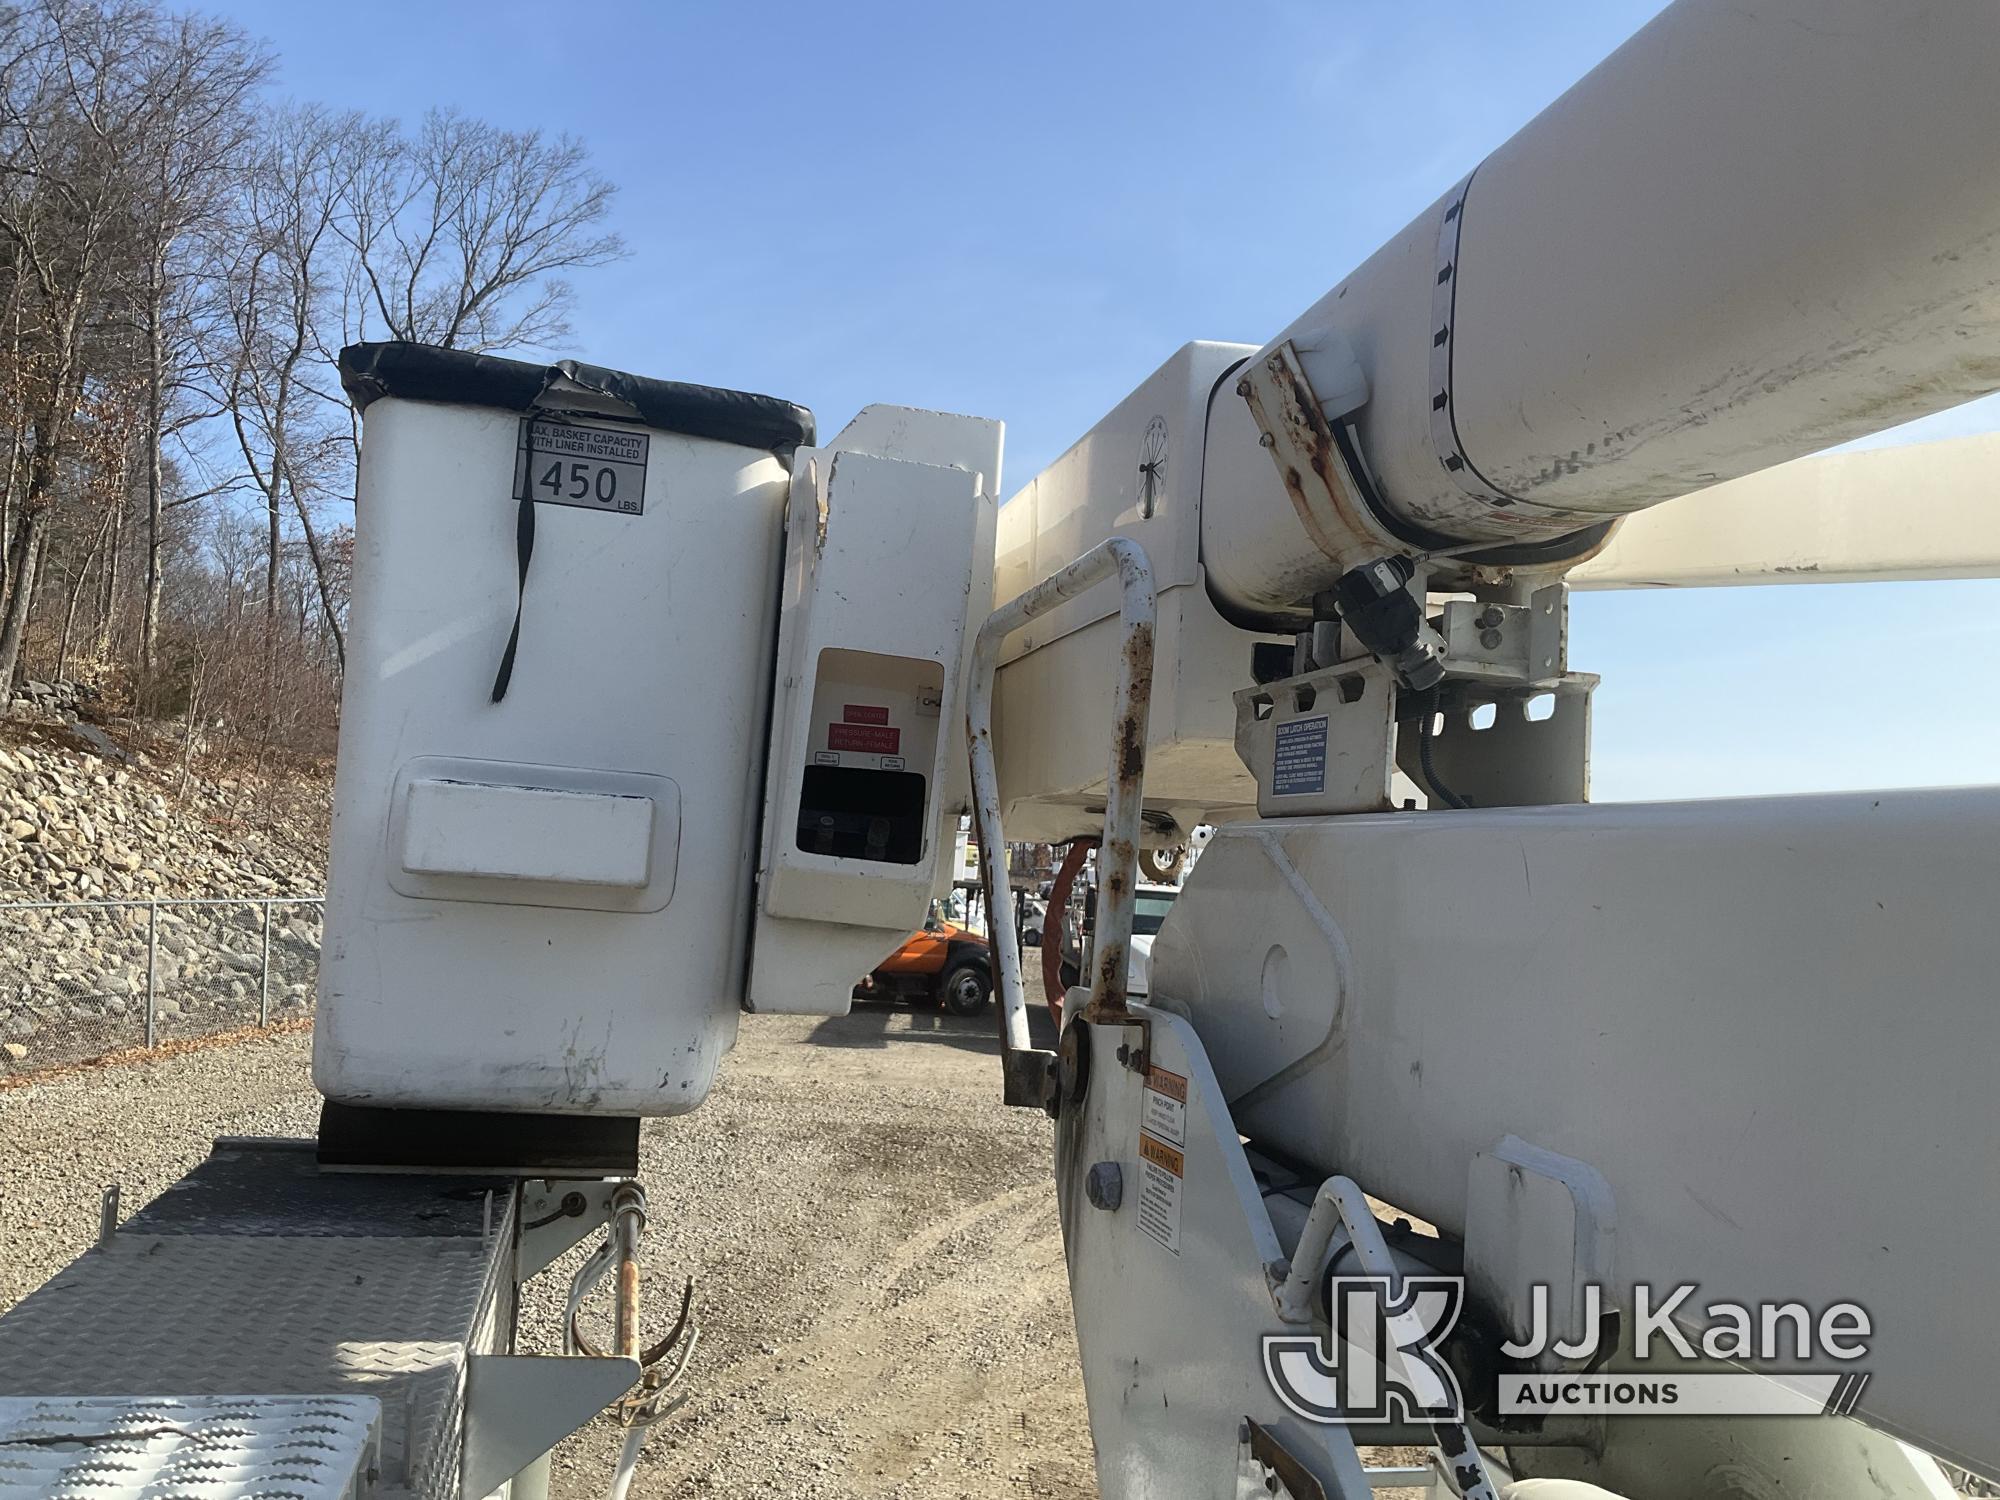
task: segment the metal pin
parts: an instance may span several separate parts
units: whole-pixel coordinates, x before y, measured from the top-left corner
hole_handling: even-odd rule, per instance
[[[156,1045],[158,931],[158,901],[148,902],[145,1038],[145,1045],[149,1050]]]
[[[259,1018],[259,1027],[268,1027],[270,1020],[270,991],[272,904],[266,900],[262,905],[263,917],[261,939],[262,946],[261,963]]]

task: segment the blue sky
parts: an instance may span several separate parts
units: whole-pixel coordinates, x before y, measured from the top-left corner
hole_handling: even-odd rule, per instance
[[[614,221],[634,252],[624,263],[579,277],[574,354],[641,373],[766,391],[811,405],[828,432],[870,400],[961,410],[1005,419],[1010,491],[1059,453],[1178,345],[1192,337],[1261,342],[1328,287],[1657,10],[1651,0],[1405,5],[1263,0],[1139,3],[734,4],[628,0],[571,7],[458,0],[211,3],[273,42],[282,57],[281,92],[408,118],[445,103],[503,124],[577,133],[621,190]],[[1579,596],[1574,611],[1572,665],[1606,675],[1597,702],[1596,794],[1605,799],[1983,781],[2000,716],[1960,685],[2000,618],[2000,586],[1972,582]],[[1926,424],[1926,434],[2000,426],[1985,405]]]

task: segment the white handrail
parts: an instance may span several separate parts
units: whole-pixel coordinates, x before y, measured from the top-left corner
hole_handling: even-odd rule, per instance
[[[1000,801],[992,739],[992,698],[1000,647],[1007,636],[1040,615],[1116,573],[1121,584],[1121,655],[1113,702],[1113,728],[1103,839],[1098,852],[1099,888],[1091,997],[1086,1014],[1095,1022],[1124,1016],[1142,803],[1142,784],[1151,694],[1156,602],[1149,560],[1137,542],[1115,536],[1095,546],[1055,574],[995,610],[977,634],[967,712],[972,788],[996,954],[1005,1045],[1011,1052],[1031,1049],[1001,822]]]

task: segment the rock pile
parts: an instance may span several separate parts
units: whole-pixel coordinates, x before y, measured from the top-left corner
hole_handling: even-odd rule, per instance
[[[325,784],[300,789],[293,779],[188,776],[184,788],[176,769],[158,767],[142,753],[122,767],[89,749],[63,747],[49,734],[35,743],[0,744],[0,901],[318,894],[323,880]]]
[[[142,1040],[150,971],[156,1036],[187,1035],[297,1013],[309,1003],[319,941],[318,905],[282,903],[269,907],[269,979],[266,975],[266,907],[232,898],[317,897],[322,891],[330,777],[319,768],[278,775],[200,774],[122,747],[89,726],[11,725],[0,741],[0,1071],[76,1059]],[[98,906],[96,902],[192,899],[221,902],[203,906]],[[63,903],[49,910],[26,907],[29,902]]]
[[[11,705],[13,711],[33,710],[45,713],[71,713],[91,703],[99,695],[94,687],[66,679],[59,679],[52,683],[28,678],[22,683]]]

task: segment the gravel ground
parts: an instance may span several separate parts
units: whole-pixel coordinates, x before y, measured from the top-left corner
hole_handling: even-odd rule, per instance
[[[641,1157],[653,1213],[643,1252],[653,1338],[671,1314],[682,1276],[693,1275],[702,1334],[686,1385],[692,1399],[651,1437],[631,1492],[634,1497],[936,1497],[1091,1497],[1096,1491],[1048,1161],[1050,1125],[1037,1114],[1004,1108],[987,1025],[874,1006],[841,1019],[750,1016],[705,1109],[679,1122],[648,1122]],[[119,1182],[130,1213],[199,1161],[216,1135],[310,1135],[318,1109],[308,1076],[309,1035],[297,1034],[61,1077],[0,1092],[0,1312],[40,1284],[92,1241],[102,1185]],[[602,1495],[620,1438],[602,1419],[558,1449],[551,1488],[556,1500]],[[580,1248],[524,1289],[521,1352],[554,1352],[568,1275],[585,1252]],[[1363,1450],[1373,1462],[1422,1462],[1417,1450]]]
[[[681,1122],[648,1122],[641,1168],[654,1208],[644,1264],[654,1315],[664,1316],[683,1276],[693,1274],[702,1335],[689,1377],[690,1403],[653,1434],[633,1488],[634,1496],[1086,1496],[1096,1493],[1048,1163],[1049,1125],[1039,1115],[1004,1108],[987,1024],[871,1006],[839,1020],[749,1016],[708,1106]],[[177,1178],[222,1134],[311,1134],[318,1105],[307,1078],[308,1037],[293,1036],[68,1077],[0,1093],[0,1304],[3,1311],[90,1243],[103,1184],[120,1182],[129,1212]],[[601,1494],[617,1448],[617,1433],[600,1422],[558,1450],[552,1489],[560,1500]],[[522,1351],[554,1350],[567,1274],[580,1250],[525,1290]]]
[[[229,1134],[310,1136],[316,1128],[318,1101],[308,1078],[309,1033],[293,1033],[275,1039],[193,1052],[161,1060],[80,1072],[0,1091],[0,1311],[12,1305],[85,1249],[95,1237],[101,1189],[119,1183],[125,1213],[139,1208],[207,1155],[213,1137]]]

